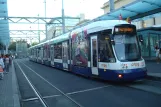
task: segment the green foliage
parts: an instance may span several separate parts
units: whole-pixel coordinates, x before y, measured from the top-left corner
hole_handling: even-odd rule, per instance
[[[10,47],[7,49],[12,50],[16,51],[16,42],[12,42],[9,46]]]
[[[5,49],[5,48],[4,44],[0,42],[0,49]]]
[[[16,51],[16,43],[22,42],[20,43],[26,43],[26,41],[24,40],[19,40],[21,41],[12,42],[9,46],[9,50],[13,50]],[[30,46],[27,42],[27,48],[31,47]]]
[[[36,42],[34,42],[30,45],[33,46],[39,44]]]

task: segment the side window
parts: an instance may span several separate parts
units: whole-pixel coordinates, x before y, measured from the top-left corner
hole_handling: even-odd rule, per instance
[[[40,57],[43,58],[43,47],[41,47],[41,50]]]
[[[62,59],[62,43],[58,43],[60,44],[55,44],[54,47],[54,58],[57,59]]]
[[[111,44],[109,35],[100,35],[99,38],[99,42],[98,40],[99,44],[99,51],[98,49],[99,57],[99,62],[111,62],[112,59],[114,59],[114,54],[113,53]]]
[[[50,45],[47,45],[47,58],[50,58]]]
[[[54,60],[54,52],[53,54],[54,50],[54,46],[52,45],[51,44],[50,50],[51,60]]]
[[[43,46],[43,57],[44,59],[46,55],[45,50],[45,46]]]

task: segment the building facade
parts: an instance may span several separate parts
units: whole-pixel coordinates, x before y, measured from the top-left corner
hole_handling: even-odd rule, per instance
[[[117,9],[128,4],[133,2],[134,1],[136,0],[113,0],[114,2],[114,9]],[[104,9],[104,14],[111,12],[110,11],[110,1],[108,1],[104,3],[102,7],[103,11]]]
[[[28,50],[27,46],[27,42],[25,41],[20,41],[16,42],[16,49],[17,57],[20,58],[28,56],[27,55],[27,48]]]
[[[135,22],[135,23],[137,27],[137,29],[146,28],[147,27],[151,27],[156,25],[160,25],[161,27],[161,15],[157,15],[157,14],[153,17],[144,19],[143,17],[143,20]],[[135,1],[138,1],[136,0],[114,0],[114,9],[118,9],[121,8],[121,7],[126,5]],[[110,5],[109,1],[105,3],[104,3],[102,7],[103,11],[104,9],[104,14],[106,14],[110,12]]]
[[[10,41],[9,29],[9,25],[8,20],[4,17],[8,17],[8,13],[7,0],[0,0],[0,44],[1,42],[4,46],[5,47],[7,48],[3,50],[7,50],[3,53],[5,54],[8,53],[8,48]]]

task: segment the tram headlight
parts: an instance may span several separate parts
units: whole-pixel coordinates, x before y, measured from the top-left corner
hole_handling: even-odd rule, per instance
[[[118,78],[122,78],[123,77],[122,74],[118,74]]]

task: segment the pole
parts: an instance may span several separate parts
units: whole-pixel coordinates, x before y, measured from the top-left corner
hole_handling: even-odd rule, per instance
[[[62,28],[64,34],[65,32],[65,25],[64,12],[64,0],[62,0]]]
[[[38,16],[38,38],[40,44],[40,36],[39,25],[39,13]]]
[[[32,45],[31,36],[31,25],[30,28],[30,45]]]
[[[44,0],[45,10],[45,19],[46,17],[46,0]]]
[[[45,10],[45,22],[46,20],[46,0],[44,0]],[[47,22],[45,25],[46,37],[46,41],[47,39]]]
[[[114,0],[109,0],[110,4],[110,12],[114,10]]]

